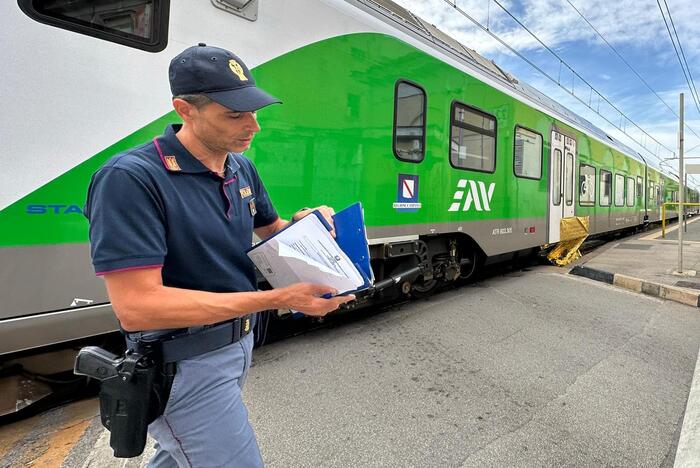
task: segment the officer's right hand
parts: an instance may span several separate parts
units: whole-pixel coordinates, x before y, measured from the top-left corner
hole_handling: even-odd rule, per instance
[[[327,299],[320,296],[328,294],[332,295],[338,293],[335,289],[327,286],[307,283],[297,283],[283,288],[279,288],[277,291],[282,294],[282,301],[287,308],[302,312],[307,315],[314,316],[323,316],[337,309],[342,304],[356,299],[354,295],[340,296],[332,297]]]

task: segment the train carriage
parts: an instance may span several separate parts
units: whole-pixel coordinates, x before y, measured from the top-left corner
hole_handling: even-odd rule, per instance
[[[601,234],[660,220],[660,204],[678,190],[678,180],[654,167],[629,148],[414,15],[388,0],[203,1],[173,2],[166,0],[20,0],[0,5],[5,76],[3,88],[3,166],[0,199],[0,356],[115,330],[117,326],[101,281],[92,272],[83,206],[90,175],[111,156],[153,138],[178,117],[170,108],[167,80],[168,60],[186,46],[203,42],[232,49],[249,63],[260,86],[285,101],[258,113],[262,131],[246,155],[254,160],[281,216],[288,216],[301,206],[325,203],[340,208],[358,200],[363,202],[373,265],[378,280],[420,265],[422,273],[404,292],[425,293],[441,282],[471,276],[479,263],[537,250],[560,240],[560,220],[574,216],[589,216],[591,234]]]

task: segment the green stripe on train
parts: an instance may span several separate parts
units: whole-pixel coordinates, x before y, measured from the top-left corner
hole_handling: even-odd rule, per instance
[[[9,246],[88,242],[88,223],[82,213],[88,187],[92,174],[107,160],[114,155],[130,148],[141,144],[161,133],[166,124],[178,116],[173,112],[156,120],[90,158],[9,206],[0,212],[0,246]]]
[[[367,226],[380,226],[440,223],[455,221],[546,217],[548,202],[549,133],[554,119],[403,42],[387,35],[364,33],[336,37],[303,47],[256,67],[254,72],[259,85],[284,101],[283,105],[270,106],[259,113],[262,130],[247,155],[255,161],[276,206],[282,215],[289,215],[301,206],[326,204],[341,208],[357,200],[364,202]],[[172,111],[116,143],[0,212],[0,246],[87,242],[87,222],[80,212],[91,174],[111,156],[146,141],[161,133],[166,124],[178,120]],[[459,100],[497,117],[497,162],[494,174],[452,169],[449,163],[450,106],[453,100]],[[394,89],[398,78],[420,83],[427,93],[426,129],[426,159],[419,164],[397,161],[392,152],[392,127],[394,116]],[[539,181],[513,177],[513,135],[516,122],[544,136],[543,176]],[[489,211],[467,211],[449,212],[460,179],[495,185]],[[559,127],[577,136],[581,162],[599,161],[595,165],[604,167],[623,162],[636,170],[641,165],[559,122]],[[397,212],[392,205],[397,199],[398,174],[419,175],[419,209],[414,212]],[[612,211],[634,211],[644,206],[639,203],[633,208],[575,208],[584,215]],[[43,214],[29,214],[32,205],[48,207]]]

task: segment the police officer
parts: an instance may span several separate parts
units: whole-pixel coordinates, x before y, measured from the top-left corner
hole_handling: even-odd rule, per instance
[[[263,466],[260,452],[240,394],[251,362],[254,313],[269,309],[289,308],[321,317],[354,297],[319,298],[335,291],[323,285],[298,284],[269,291],[257,291],[255,269],[244,252],[251,246],[253,231],[264,240],[290,223],[279,218],[253,163],[240,154],[249,148],[256,132],[261,131],[256,119],[256,110],[280,101],[258,88],[246,65],[237,56],[223,49],[200,44],[184,51],[171,61],[169,72],[173,106],[184,123],[168,126],[162,136],[110,159],[92,178],[85,211],[90,223],[91,252],[96,275],[103,275],[113,308],[131,346],[156,339],[163,343],[163,360],[176,362],[176,372],[164,412],[148,428],[158,445],[149,466],[219,466]],[[318,208],[331,224],[333,211],[324,206]],[[306,208],[293,216],[296,221],[312,211]]]

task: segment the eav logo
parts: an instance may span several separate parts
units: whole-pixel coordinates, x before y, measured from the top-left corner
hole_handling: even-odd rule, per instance
[[[457,184],[458,188],[453,197],[454,201],[448,210],[451,212],[460,210],[467,211],[471,209],[472,203],[477,211],[491,211],[490,204],[495,187],[495,183],[490,183],[487,190],[485,182],[464,179],[460,179]]]

